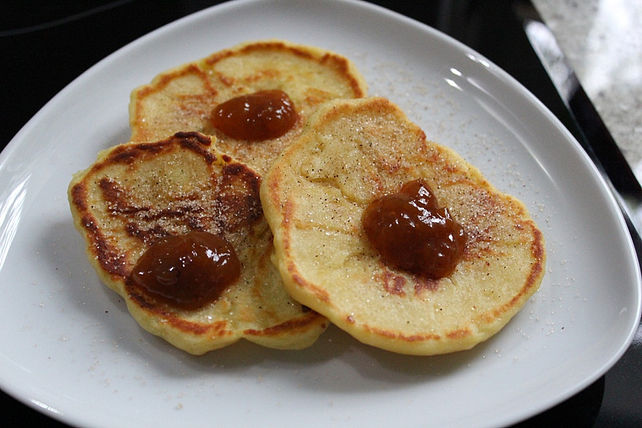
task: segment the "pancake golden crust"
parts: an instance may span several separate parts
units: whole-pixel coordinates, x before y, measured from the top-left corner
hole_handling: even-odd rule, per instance
[[[266,40],[245,43],[215,53],[207,57],[163,73],[154,78],[150,84],[141,86],[132,92],[130,103],[130,124],[133,141],[154,141],[180,131],[194,131],[217,136],[217,146],[221,151],[250,166],[261,174],[267,171],[273,159],[300,134],[310,114],[323,102],[337,98],[356,98],[366,96],[366,83],[355,67],[347,58],[329,51],[279,40]],[[284,91],[293,102],[299,117],[292,129],[280,137],[251,143],[229,137],[213,127],[210,117],[215,106],[233,98],[263,90],[277,89]]]
[[[426,140],[424,133],[393,104],[381,97],[358,100],[335,100],[326,104],[313,116],[300,139],[283,152],[261,183],[261,197],[265,215],[274,234],[275,252],[273,259],[282,275],[286,289],[295,299],[326,316],[334,323],[362,342],[399,353],[429,355],[468,349],[498,332],[519,310],[537,289],[544,273],[545,254],[543,237],[521,202],[500,192],[485,180],[480,172],[451,150]],[[453,273],[440,279],[430,279],[392,268],[384,264],[365,236],[361,221],[364,210],[371,200],[399,191],[403,184],[421,178],[429,185],[439,202],[465,230],[467,239],[463,254]]]
[[[232,343],[242,338],[270,347],[284,349],[299,349],[311,345],[328,325],[325,318],[292,300],[285,291],[278,273],[270,261],[272,250],[272,236],[262,213],[259,197],[260,176],[246,166],[211,148],[211,138],[194,132],[180,133],[162,141],[147,143],[134,142],[117,146],[100,153],[96,162],[89,169],[75,174],[69,187],[69,201],[75,224],[87,242],[88,256],[103,282],[123,297],[131,314],[143,328],[165,339],[177,347],[194,354],[200,354]],[[240,278],[216,300],[196,309],[182,309],[154,297],[131,280],[130,273],[140,257],[157,239],[170,235],[181,235],[196,230],[221,235],[233,245],[242,265]]]

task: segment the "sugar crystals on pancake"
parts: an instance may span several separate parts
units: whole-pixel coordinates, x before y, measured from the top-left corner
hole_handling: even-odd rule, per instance
[[[367,85],[360,73],[349,59],[339,54],[315,47],[278,40],[264,40],[243,43],[214,53],[204,58],[161,73],[148,84],[136,88],[131,94],[130,115],[131,139],[135,141],[154,141],[180,131],[194,131],[217,136],[217,145],[221,151],[250,166],[261,174],[266,172],[274,158],[300,134],[308,118],[323,102],[338,98],[358,98],[366,95]],[[254,134],[258,122],[248,116],[236,115],[236,125],[230,125],[229,117],[221,115],[220,107],[226,103],[257,103],[263,103],[262,112],[271,116],[271,120],[263,122],[277,125],[257,129],[263,134],[259,139]],[[265,106],[273,101],[273,107]],[[237,109],[237,113],[243,113],[243,109]]]
[[[69,188],[69,201],[75,225],[86,240],[88,257],[104,283],[123,297],[131,314],[143,328],[191,354],[199,354],[231,344],[243,338],[268,347],[283,349],[300,349],[311,345],[327,326],[326,319],[295,301],[285,292],[280,276],[270,261],[272,250],[272,236],[263,216],[258,193],[261,177],[249,167],[213,149],[210,137],[195,133],[178,133],[172,137],[154,142],[129,142],[101,152],[94,164],[74,176]]]
[[[324,315],[336,325],[364,343],[395,352],[419,355],[432,355],[468,349],[498,332],[519,310],[537,289],[543,276],[545,257],[543,237],[521,202],[499,191],[486,181],[479,171],[450,149],[427,140],[423,131],[395,105],[382,97],[355,100],[334,100],[322,106],[311,119],[303,134],[274,164],[261,183],[262,206],[275,238],[275,259],[287,290],[297,300]],[[414,234],[425,235],[417,241]]]

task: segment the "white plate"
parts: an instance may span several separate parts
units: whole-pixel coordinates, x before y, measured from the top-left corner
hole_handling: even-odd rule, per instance
[[[425,26],[368,4],[353,2],[243,1],[212,8],[167,26],[127,46],[90,69],[61,92],[28,123],[0,155],[0,277],[3,293],[0,303],[0,383],[4,390],[55,418],[78,425],[147,426],[231,424],[293,426],[436,425],[465,426],[510,424],[546,409],[587,386],[615,363],[629,344],[640,315],[640,272],[626,227],[605,184],[573,138],[545,108],[503,71],[470,49]],[[184,354],[140,329],[128,314],[122,301],[100,284],[85,257],[83,242],[73,226],[65,197],[71,174],[90,165],[99,150],[128,139],[128,97],[131,89],[150,80],[158,72],[245,40],[276,37],[335,50],[353,59],[369,81],[372,95],[383,95],[398,103],[426,132],[429,138],[454,148],[482,170],[494,184],[524,200],[547,239],[548,265],[541,289],[501,333],[473,350],[446,356],[423,358],[400,356],[364,346],[332,327],[312,348],[301,352],[281,352],[241,343],[199,358]]]

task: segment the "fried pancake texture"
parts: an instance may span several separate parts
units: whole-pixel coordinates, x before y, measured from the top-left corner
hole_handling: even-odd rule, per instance
[[[75,226],[87,242],[87,255],[102,281],[124,299],[131,314],[144,329],[183,350],[198,355],[233,343],[243,338],[264,346],[279,349],[300,349],[311,345],[329,324],[325,318],[290,298],[284,288],[279,274],[271,262],[272,236],[262,212],[259,197],[260,176],[250,168],[213,148],[212,138],[195,132],[186,132],[155,142],[129,142],[103,151],[89,168],[74,175],[67,192]],[[133,279],[132,271],[143,254],[163,239],[184,236],[193,231],[205,232],[224,238],[233,248],[240,263],[240,274],[224,290],[221,295],[196,307],[184,307],[151,292]]]
[[[384,98],[365,98],[356,100],[337,100],[326,103],[313,116],[301,137],[283,152],[263,180],[260,191],[264,213],[273,232],[275,249],[273,261],[278,267],[287,290],[296,300],[326,316],[329,320],[363,343],[398,353],[418,355],[434,355],[469,349],[497,333],[520,309],[538,288],[544,272],[545,252],[543,236],[521,202],[493,187],[478,170],[450,149],[427,140],[423,131],[408,119],[398,107]],[[387,264],[367,238],[362,222],[365,210],[374,199],[397,193],[405,184],[420,179],[429,186],[438,202],[465,231],[465,245],[453,271],[445,276],[435,277],[410,272]]]
[[[266,172],[274,158],[295,139],[299,136],[308,118],[322,102],[337,98],[358,98],[366,95],[367,86],[360,73],[349,59],[330,51],[280,40],[262,40],[243,43],[164,72],[155,77],[151,83],[140,86],[132,92],[130,102],[130,115],[131,141],[155,141],[177,132],[194,131],[216,136],[219,150],[250,166],[261,174]],[[289,97],[295,113],[289,128],[285,134],[260,141],[249,142],[236,134],[228,135],[213,125],[213,113],[216,107],[225,102],[262,91],[282,91]]]

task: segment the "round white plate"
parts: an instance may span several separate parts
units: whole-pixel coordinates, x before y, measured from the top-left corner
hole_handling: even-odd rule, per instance
[[[3,292],[0,307],[0,385],[6,392],[56,418],[76,425],[142,426],[268,425],[281,426],[396,426],[431,425],[494,426],[516,422],[558,403],[591,383],[616,362],[629,344],[640,316],[640,272],[629,235],[612,196],[585,154],[554,116],[509,76],[474,51],[421,24],[364,3],[348,1],[273,1],[237,1],[197,13],[145,36],[98,63],[57,95],[20,131],[0,156],[0,280]],[[100,283],[85,257],[84,243],[73,227],[65,193],[72,174],[94,162],[98,151],[128,139],[128,93],[161,71],[248,39],[281,38],[334,50],[353,59],[370,84],[370,95],[384,95],[400,105],[425,131],[430,139],[451,147],[480,168],[493,184],[523,200],[545,235],[548,254],[546,274],[540,290],[498,336],[468,352],[425,358],[402,356],[364,346],[333,327],[311,348],[300,352],[273,351],[244,342],[201,357],[191,357],[143,331],[128,314],[123,302]]]

